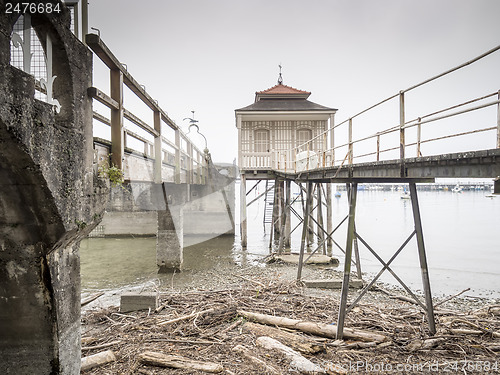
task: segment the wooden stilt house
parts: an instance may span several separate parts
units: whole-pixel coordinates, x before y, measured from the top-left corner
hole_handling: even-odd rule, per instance
[[[331,148],[332,141],[326,134],[320,135],[333,126],[336,109],[326,107],[309,101],[310,92],[297,89],[283,84],[280,76],[278,84],[266,90],[255,93],[255,103],[236,110],[236,125],[238,129],[238,164],[242,173],[261,174],[270,170],[294,170],[301,167],[297,163],[300,159],[297,154],[317,155],[317,158],[329,158],[333,156],[325,151]]]

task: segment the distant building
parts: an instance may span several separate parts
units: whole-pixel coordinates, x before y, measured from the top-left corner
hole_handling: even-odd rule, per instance
[[[287,170],[295,170],[301,155],[316,155],[316,159],[320,158],[329,159],[333,153],[325,151],[331,148],[332,141],[326,133],[321,135],[334,125],[334,116],[337,110],[314,103],[308,100],[311,93],[282,84],[281,74],[277,85],[263,91],[256,92],[254,104],[235,110],[236,120],[236,125],[238,129],[238,165],[242,173],[257,173],[272,169]]]

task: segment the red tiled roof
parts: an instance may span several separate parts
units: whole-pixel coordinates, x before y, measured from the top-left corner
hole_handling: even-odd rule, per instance
[[[278,84],[266,90],[262,91],[256,92],[256,94],[312,94],[309,92],[305,91],[294,88],[286,85],[280,84]]]

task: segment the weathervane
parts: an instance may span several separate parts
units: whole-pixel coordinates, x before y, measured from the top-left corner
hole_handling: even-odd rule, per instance
[[[281,63],[277,66],[279,66],[279,74],[278,83],[279,85],[283,84],[282,74],[281,72],[282,68]]]
[[[204,139],[205,143],[205,152],[208,152],[207,144],[207,140],[205,136],[199,131],[199,127],[197,124],[198,122],[199,121],[194,119],[194,115],[195,111],[191,111],[192,115],[192,117],[190,118],[185,118],[182,120],[189,120],[189,130],[187,134],[186,135],[190,133],[191,132],[191,128],[194,127],[196,128],[196,132],[201,135]]]

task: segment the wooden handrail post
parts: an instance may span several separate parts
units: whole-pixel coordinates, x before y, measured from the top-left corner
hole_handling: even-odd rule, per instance
[[[351,165],[353,164],[353,152],[352,133],[352,126],[353,128],[352,122],[352,118],[349,119],[348,138],[349,147],[348,154],[348,164]]]
[[[176,147],[175,152],[175,182],[176,184],[180,184],[181,180],[180,176],[181,172],[181,148],[180,131],[179,129],[175,129],[175,143]]]
[[[403,161],[405,157],[405,131],[404,127],[405,123],[405,110],[404,95],[404,91],[400,91],[399,97],[400,111],[400,157],[401,161]]]
[[[111,161],[112,165],[120,169],[123,169],[124,148],[124,143],[125,135],[123,129],[123,73],[118,69],[110,69],[110,96],[119,104],[117,109],[111,109]]]
[[[153,111],[154,128],[158,133],[154,138],[154,159],[155,157],[154,166],[154,182],[160,184],[158,183],[162,183],[162,141],[161,118],[161,113],[158,111]]]

